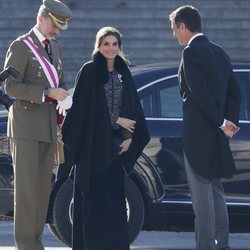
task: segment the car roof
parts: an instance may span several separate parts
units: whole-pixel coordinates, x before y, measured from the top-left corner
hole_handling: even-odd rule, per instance
[[[134,66],[130,67],[131,72],[137,88],[139,88],[143,86],[145,82],[151,82],[157,79],[168,76],[172,75],[176,75],[178,71],[178,63],[157,63],[153,64],[149,64]]]
[[[177,77],[178,70],[179,64],[178,62],[164,63],[165,62],[161,63],[147,64],[135,66],[131,66],[130,69],[134,79],[137,89],[141,87],[146,83],[151,82],[158,79],[164,78],[167,76],[173,76]],[[235,71],[236,70],[240,70],[238,69],[250,71],[250,63],[233,62],[232,65]]]
[[[131,72],[133,76],[139,74],[148,72],[165,70],[167,69],[171,71],[171,69],[177,70],[175,69],[179,67],[179,63],[177,62],[164,62],[160,63],[147,64],[139,65],[131,65],[130,68]],[[240,69],[250,69],[250,62],[248,63],[249,62],[242,63],[244,62],[232,62],[233,68]]]
[[[160,69],[167,68],[174,68],[178,67],[179,63],[177,62],[163,62],[159,63],[146,64],[138,65],[132,65],[131,64],[130,69],[133,75],[138,73]]]

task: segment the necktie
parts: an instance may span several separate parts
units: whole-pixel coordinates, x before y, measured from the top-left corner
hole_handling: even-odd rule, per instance
[[[43,40],[42,43],[43,43],[45,47],[44,47],[50,59],[51,62],[51,53],[49,44],[49,40],[47,39]]]

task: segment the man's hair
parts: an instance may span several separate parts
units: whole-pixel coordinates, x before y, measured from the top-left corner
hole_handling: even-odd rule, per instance
[[[170,21],[175,23],[178,28],[181,23],[184,23],[187,28],[192,32],[201,32],[201,18],[197,8],[194,7],[190,5],[186,5],[178,8],[169,15],[169,17]]]
[[[46,10],[44,5],[41,5],[38,11],[37,16],[37,17],[40,16],[49,17],[49,16]]]
[[[37,25],[39,22],[39,16],[43,16],[44,17],[49,18],[49,16],[45,9],[45,6],[43,5],[41,5],[38,11],[36,19],[37,21]]]

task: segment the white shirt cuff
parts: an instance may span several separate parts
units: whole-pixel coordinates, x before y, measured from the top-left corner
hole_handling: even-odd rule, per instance
[[[224,128],[226,125],[226,119],[224,119],[223,124],[218,128]]]

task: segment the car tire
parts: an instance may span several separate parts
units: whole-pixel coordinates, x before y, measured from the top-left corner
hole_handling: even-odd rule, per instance
[[[55,226],[51,223],[49,223],[48,226],[49,229],[56,238],[60,241],[68,246],[69,245],[65,242],[63,240],[58,233],[58,232]]]
[[[125,177],[125,189],[127,206],[128,224],[128,232],[129,240],[130,244],[134,241],[140,232],[142,228],[144,222],[145,210],[144,202],[141,194],[138,188],[134,182],[128,177]]]
[[[73,184],[71,180],[67,179],[61,186],[58,191],[55,198],[53,205],[52,212],[52,218],[53,222],[48,225],[53,234],[61,241],[68,246],[72,246],[71,245],[72,236],[71,238],[72,226],[72,219],[70,214],[72,211],[72,204]],[[143,199],[141,194],[138,188],[130,178],[125,177],[125,187],[127,208],[128,218],[128,230],[129,242],[132,243],[141,231],[144,220],[144,214],[145,212]]]
[[[52,214],[52,220],[53,222],[48,225],[53,234],[61,241],[68,246],[71,246],[72,232],[72,220],[71,215],[72,207],[73,185],[72,181],[70,179],[66,179],[63,184],[62,184],[58,190],[53,203]]]

